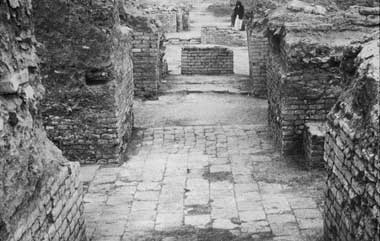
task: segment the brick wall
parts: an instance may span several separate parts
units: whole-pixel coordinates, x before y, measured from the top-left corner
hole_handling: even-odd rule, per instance
[[[0,168],[0,241],[23,241],[27,240],[50,241],[54,240],[69,241],[85,241],[85,232],[82,201],[82,189],[78,179],[79,163],[69,163],[63,156],[61,152],[47,137],[43,128],[40,110],[40,101],[44,94],[37,56],[31,5],[37,3],[34,1],[0,1],[0,34],[1,38],[0,53]]]
[[[266,68],[268,53],[268,39],[264,36],[262,32],[257,32],[254,28],[252,30],[248,24],[247,30],[248,50],[249,56],[250,82],[251,86],[253,95],[260,97],[266,97],[267,93],[266,84],[266,72],[267,72]]]
[[[82,241],[86,241],[85,230],[85,225],[83,215],[83,193],[82,186],[79,181],[79,172],[80,168],[78,163],[67,163],[66,166],[60,167],[58,173],[54,176],[44,180],[40,192],[35,194],[33,201],[30,202],[28,207],[24,208],[23,213],[14,223],[15,230],[5,241],[37,240],[46,241],[59,240],[70,241],[68,240]]]
[[[324,163],[323,159],[324,153],[325,131],[325,127],[324,123],[305,123],[304,139],[303,150],[304,148],[305,159],[304,166],[310,169],[324,167]]]
[[[328,113],[336,101],[344,85],[343,81],[339,77],[339,65],[337,55],[342,52],[337,48],[326,45],[310,44],[294,41],[290,44],[285,41],[292,38],[290,33],[288,33],[286,39],[273,35],[269,36],[269,52],[267,68],[267,92],[269,105],[268,110],[268,116],[269,122],[276,144],[283,154],[295,154],[302,153],[303,134],[306,122],[324,122]],[[320,53],[315,56],[302,54],[303,51],[310,53]],[[303,61],[301,56],[305,56]]]
[[[233,74],[233,51],[226,48],[220,47],[198,46],[193,47],[187,46],[182,48],[181,63],[181,73],[185,75],[200,74],[212,75],[229,74]]]
[[[38,51],[42,60],[43,80],[47,93],[43,105],[43,112],[44,120],[49,137],[60,148],[69,160],[84,163],[108,163],[119,162],[120,155],[128,142],[133,123],[133,73],[130,49],[131,33],[129,28],[119,26],[119,17],[114,1],[96,1],[92,3],[71,1],[63,2],[55,2],[40,0],[34,6],[36,26],[38,30],[36,34],[37,38],[45,46]]]
[[[205,26],[201,28],[201,43],[204,44],[214,44],[218,45],[237,46],[247,46],[246,32],[236,31],[229,27]]]
[[[158,90],[159,84],[165,65],[163,58],[164,50],[163,44],[164,38],[161,32],[134,32],[132,37],[133,67],[135,90],[136,96],[156,96]]]
[[[352,240],[375,241],[380,241],[380,190],[379,131],[379,40],[378,39],[366,44],[356,60],[360,65],[355,79],[348,89],[340,98],[328,117],[325,147],[325,158],[328,176],[326,192],[325,219],[325,241],[348,241]]]

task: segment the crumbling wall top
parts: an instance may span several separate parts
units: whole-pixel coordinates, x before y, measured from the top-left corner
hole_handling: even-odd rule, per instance
[[[329,62],[335,58],[341,56],[345,47],[355,43],[358,39],[369,38],[380,25],[380,17],[378,14],[379,8],[357,7],[353,7],[348,11],[329,11],[322,6],[308,4],[297,0],[295,0],[282,7],[278,8],[270,13],[262,22],[267,35],[278,40],[277,44],[280,45],[281,41],[284,46],[283,50],[289,58],[290,62],[310,64],[319,63],[323,64]]]
[[[345,131],[347,135],[353,138],[361,138],[360,133],[365,130],[371,130],[378,135],[379,131],[379,115],[380,111],[379,100],[380,63],[380,48],[379,33],[375,33],[373,39],[361,44],[359,47],[360,51],[354,61],[354,69],[356,66],[356,71],[353,80],[348,89],[341,97],[329,115],[329,119],[336,125],[338,125]]]

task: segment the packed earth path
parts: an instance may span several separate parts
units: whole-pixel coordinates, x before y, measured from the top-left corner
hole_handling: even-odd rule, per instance
[[[267,100],[254,98],[244,91],[248,81],[248,59],[246,47],[231,47],[235,54],[235,74],[222,76],[183,76],[179,74],[180,45],[167,45],[167,59],[171,61],[169,68],[171,72],[167,79],[162,83],[158,100],[146,100],[136,99],[134,108],[136,114],[134,138],[125,156],[124,163],[120,165],[91,165],[81,167],[81,177],[85,190],[84,200],[87,236],[91,241],[186,241],[200,240],[207,241],[253,240],[292,241],[312,241],[321,240],[323,223],[322,216],[324,175],[322,171],[310,172],[299,164],[302,158],[281,158],[272,143],[267,124]],[[224,18],[213,17],[204,7],[192,10],[192,26],[200,26],[206,21],[222,26],[228,26],[229,22],[228,15]],[[190,38],[200,33],[198,28],[181,34]]]

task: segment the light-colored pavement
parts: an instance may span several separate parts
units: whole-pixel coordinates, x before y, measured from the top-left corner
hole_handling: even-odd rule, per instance
[[[286,183],[269,179],[280,170],[275,170],[279,157],[273,149],[266,126],[257,125],[164,127],[143,129],[137,132],[137,136],[141,141],[137,144],[134,155],[130,154],[127,162],[119,167],[83,167],[83,173],[88,173],[83,178],[88,186],[88,192],[85,197],[85,210],[88,233],[92,240],[106,241],[115,240],[184,240],[176,233],[187,228],[208,229],[212,235],[213,230],[230,230],[233,234],[251,238],[245,240],[264,240],[258,238],[268,237],[265,240],[307,240],[305,236],[320,232],[322,225],[322,217],[316,201],[318,196],[304,184]],[[292,173],[291,178],[308,177],[306,172],[286,167],[281,171]],[[266,168],[271,170],[267,170],[267,176],[259,172]],[[198,233],[193,231],[193,241]],[[212,238],[203,240],[220,241]]]

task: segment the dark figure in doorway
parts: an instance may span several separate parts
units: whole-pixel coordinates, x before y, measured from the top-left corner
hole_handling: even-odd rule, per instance
[[[241,31],[243,26],[244,11],[244,7],[240,1],[237,1],[236,4],[233,15],[231,16],[235,16],[235,21],[234,26],[235,30]]]

